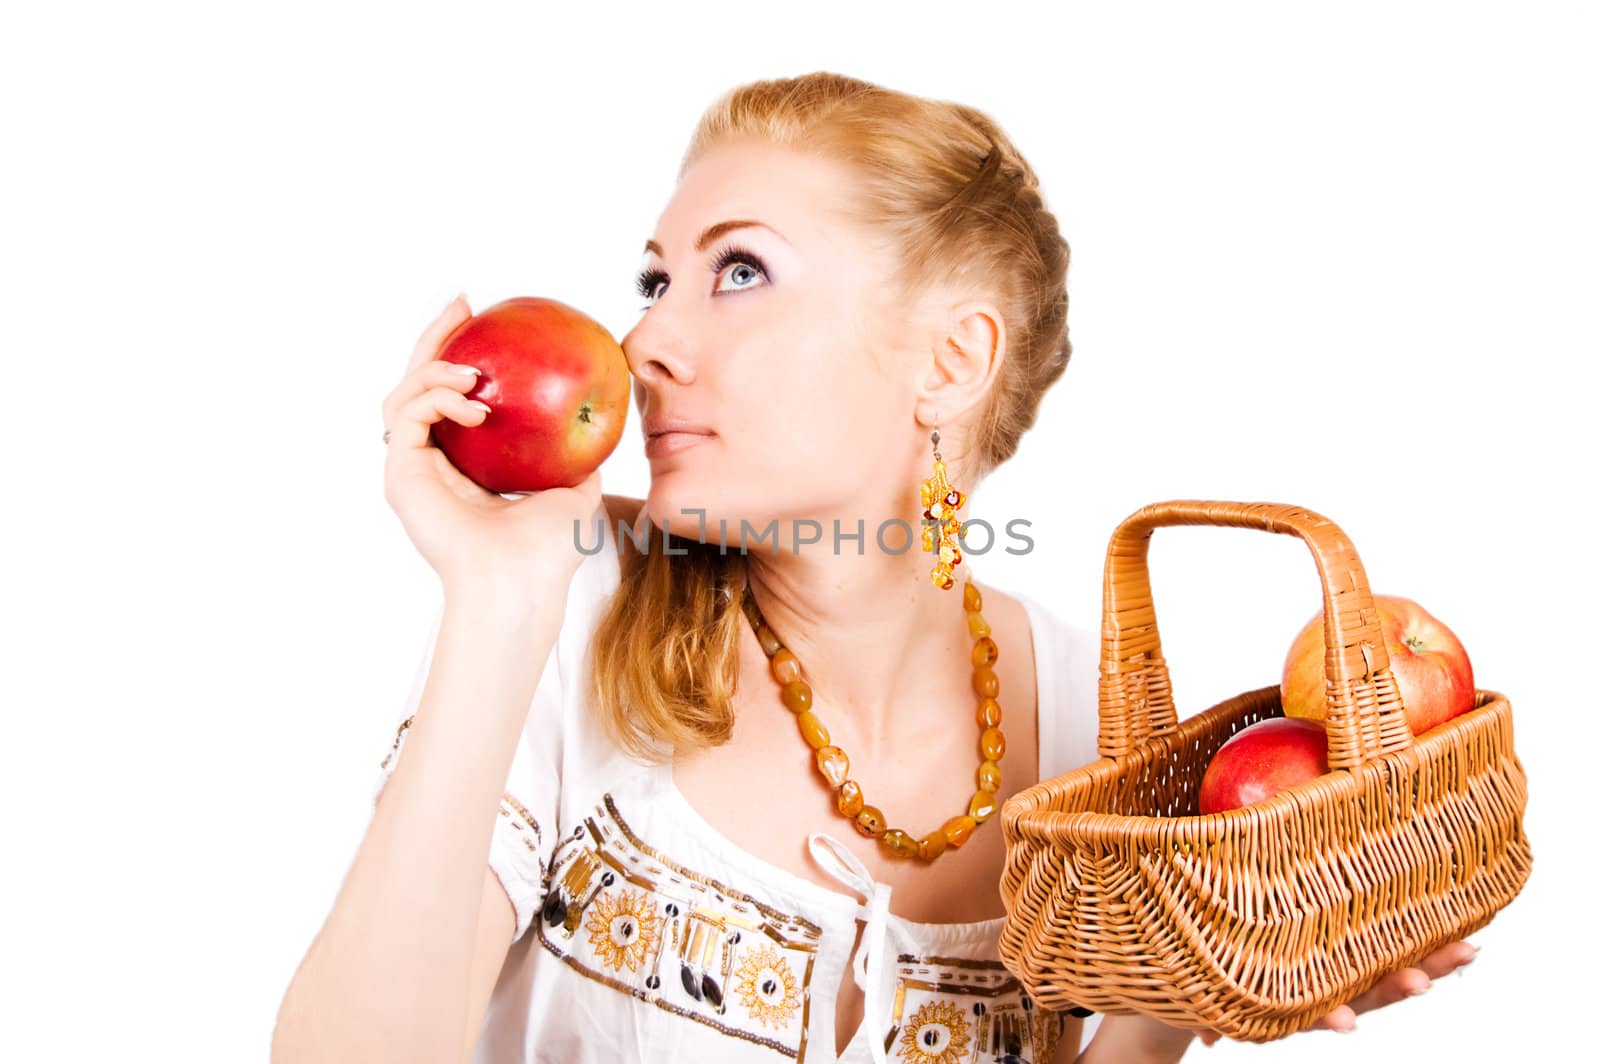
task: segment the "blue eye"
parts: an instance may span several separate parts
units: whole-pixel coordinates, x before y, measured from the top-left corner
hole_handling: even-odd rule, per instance
[[[739,246],[729,246],[719,253],[711,267],[712,275],[719,276],[728,266],[737,264],[748,270],[754,271],[764,277],[770,278],[764,262],[752,252]],[[748,289],[749,285],[740,285],[733,290],[738,291]]]
[[[719,277],[728,267],[737,265],[744,272],[734,271],[729,277],[748,277],[752,272],[770,280],[770,274],[763,260],[750,250],[736,245],[724,248],[711,263],[710,270],[713,277]],[[670,279],[662,270],[651,267],[641,271],[636,281],[636,289],[639,295],[648,301],[659,297],[658,286],[668,283]],[[737,285],[731,290],[736,291],[749,290],[753,285],[746,283]]]

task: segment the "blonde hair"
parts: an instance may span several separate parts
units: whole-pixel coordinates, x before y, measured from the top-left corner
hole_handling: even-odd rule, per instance
[[[680,165],[679,176],[706,151],[727,141],[755,138],[847,163],[856,178],[840,207],[846,218],[883,235],[900,254],[901,269],[890,283],[908,300],[941,283],[964,284],[995,299],[1006,326],[1006,356],[978,416],[968,450],[972,467],[963,473],[975,483],[1014,453],[1021,437],[1034,423],[1043,394],[1063,374],[1070,357],[1065,279],[1071,252],[1043,201],[1037,177],[995,122],[974,108],[947,101],[922,98],[835,73],[815,72],[803,76],[757,81],[729,90],[703,114]],[[608,734],[636,758],[657,761],[726,742],[732,730],[746,562],[743,553],[673,535],[668,554],[660,530],[646,520],[641,550],[622,553],[620,586],[601,614],[591,645],[590,688]]]

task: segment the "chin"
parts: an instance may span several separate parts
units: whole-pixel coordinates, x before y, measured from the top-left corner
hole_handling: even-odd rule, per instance
[[[775,508],[748,505],[736,486],[724,481],[713,481],[685,475],[681,472],[655,477],[642,509],[656,529],[669,529],[674,536],[690,540],[702,540],[711,545],[722,543],[724,538],[721,522],[726,522],[726,540],[731,552],[740,545],[741,520],[747,521],[758,532],[772,521]],[[771,550],[771,536],[751,549]],[[759,518],[753,515],[759,512],[768,515]]]
[[[701,516],[691,511],[706,510],[704,539],[714,543],[718,535],[716,524],[718,513],[717,499],[711,496],[705,481],[680,469],[654,477],[642,510],[658,530],[669,531],[676,537],[692,540],[701,538]]]

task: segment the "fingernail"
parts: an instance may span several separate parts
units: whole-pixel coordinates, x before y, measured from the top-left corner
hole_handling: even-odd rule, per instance
[[[486,404],[477,400],[469,400],[468,402],[472,405],[477,407],[484,411],[487,415],[492,409]]]
[[[479,369],[475,367],[457,364],[452,366],[452,370],[457,373],[463,375],[475,375],[480,373]]]
[[[1356,1029],[1354,1025],[1347,1028],[1335,1028],[1336,1032],[1340,1034],[1350,1034],[1354,1033]]]
[[[1419,996],[1427,992],[1431,988],[1432,984],[1431,982],[1417,989],[1408,992],[1408,996],[1411,997]]]

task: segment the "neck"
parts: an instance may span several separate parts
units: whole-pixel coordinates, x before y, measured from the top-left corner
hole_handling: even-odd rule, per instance
[[[870,527],[861,553],[834,553],[825,542],[809,553],[751,551],[747,568],[750,593],[766,622],[801,662],[821,717],[831,726],[846,723],[866,753],[893,739],[890,720],[921,704],[958,705],[964,713],[970,702],[971,645],[962,598],[970,563],[964,560],[954,571],[955,586],[945,591],[929,579],[935,556],[922,550],[917,526],[911,548],[896,556],[878,550]],[[885,541],[897,546],[900,532],[888,532]],[[771,676],[763,669],[759,683],[772,688]],[[921,720],[939,719],[931,713],[916,713]],[[774,697],[770,689],[754,697]],[[831,519],[821,523],[831,531]]]

